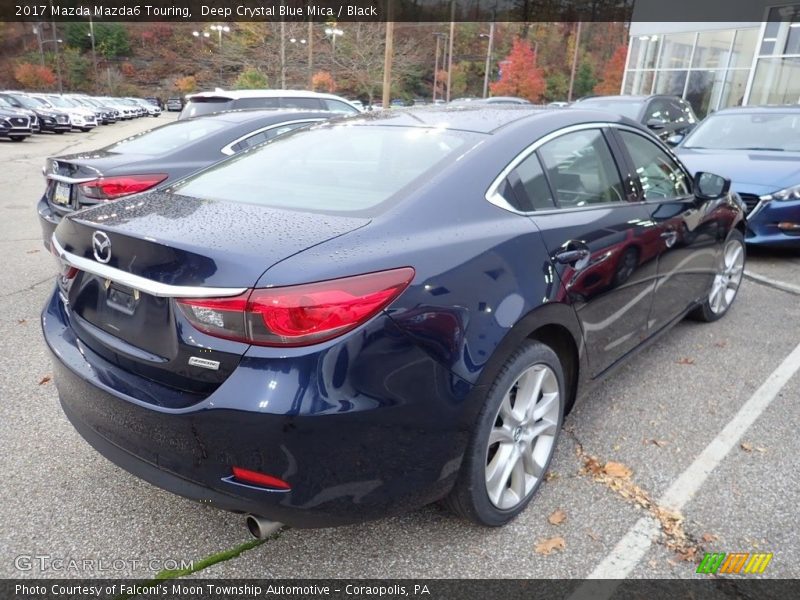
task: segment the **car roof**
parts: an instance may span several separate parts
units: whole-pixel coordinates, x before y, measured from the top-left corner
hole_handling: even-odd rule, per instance
[[[253,109],[226,111],[193,117],[185,121],[209,120],[213,120],[236,124],[259,120],[269,117],[273,117],[277,120],[294,117],[301,118],[332,118],[335,116],[343,116],[342,113],[330,111],[295,109]]]
[[[536,108],[531,105],[470,103],[463,105],[429,105],[421,107],[393,109],[389,111],[379,111],[348,117],[347,122],[356,125],[384,125],[404,127],[420,127],[467,131],[486,134],[491,134],[505,127],[527,119],[545,120],[562,118],[564,113],[542,108]],[[619,122],[630,123],[636,125],[634,121],[601,111],[587,109],[582,111],[575,110],[571,113],[576,121]]]
[[[739,106],[726,107],[713,113],[714,115],[724,113],[740,113],[751,114],[769,112],[800,112],[800,105],[796,104],[785,104],[783,105],[777,104],[775,105],[761,105]]]
[[[249,98],[295,97],[304,98],[322,98],[342,100],[347,101],[347,100],[336,95],[302,90],[251,89],[249,90],[223,90],[204,92],[200,92],[188,95],[186,97],[190,100],[195,98],[224,97],[232,99]]]

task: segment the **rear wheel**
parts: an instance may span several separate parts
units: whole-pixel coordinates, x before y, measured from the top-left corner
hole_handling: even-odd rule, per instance
[[[690,313],[690,317],[699,321],[710,322],[716,321],[726,314],[736,297],[743,276],[746,254],[744,239],[740,231],[734,230],[729,235],[725,243],[709,293],[703,304]]]
[[[459,478],[445,503],[453,512],[478,524],[494,527],[504,525],[524,510],[543,480],[553,455],[562,424],[565,400],[563,370],[555,351],[540,342],[527,341],[509,358],[489,390],[475,430],[465,454]]]
[[[11,140],[15,142],[20,142],[24,140],[27,136],[10,136]]]

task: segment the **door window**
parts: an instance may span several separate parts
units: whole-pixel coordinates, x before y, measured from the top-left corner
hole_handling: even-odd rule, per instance
[[[652,200],[665,199],[685,196],[691,193],[688,178],[676,161],[652,141],[641,135],[620,129],[619,133],[628,150],[640,181],[645,200]]]
[[[622,180],[610,149],[600,129],[591,129],[565,134],[543,145],[538,151],[555,193],[558,208],[568,208],[581,207],[600,203],[625,202]]]

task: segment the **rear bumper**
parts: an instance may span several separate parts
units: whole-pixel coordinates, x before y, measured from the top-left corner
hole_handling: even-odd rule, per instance
[[[747,220],[746,243],[754,245],[800,247],[800,200],[792,200],[790,201],[773,201],[760,203],[748,216]],[[786,224],[794,224],[797,228],[793,228]]]
[[[471,391],[461,380],[457,381],[400,337],[379,345],[372,359],[382,362],[351,369],[350,384],[360,391],[334,390],[322,371],[342,368],[341,352],[332,365],[316,355],[267,359],[245,355],[239,367],[210,397],[185,409],[168,409],[135,397],[145,392],[157,403],[159,385],[119,369],[92,352],[75,337],[68,312],[55,292],[43,311],[42,322],[44,337],[53,355],[54,378],[65,414],[84,438],[105,457],[138,477],[180,495],[230,511],[252,513],[295,527],[325,527],[365,521],[416,508],[445,496],[454,483],[468,436],[468,428],[459,424]],[[293,487],[290,491],[265,490],[229,480],[234,465],[282,478]],[[392,327],[389,319],[378,318],[382,327]],[[403,368],[409,369],[401,381],[395,375]],[[393,347],[398,355],[386,354]]]
[[[41,229],[42,229],[43,243],[46,249],[50,250],[50,241],[57,226],[61,219],[61,217],[53,211],[46,199],[42,197],[37,204],[37,212]]]

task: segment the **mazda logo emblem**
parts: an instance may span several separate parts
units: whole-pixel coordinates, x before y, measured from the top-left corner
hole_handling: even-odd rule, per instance
[[[92,237],[92,245],[94,257],[97,261],[105,264],[109,262],[111,258],[111,243],[107,234],[101,231],[95,231]]]

